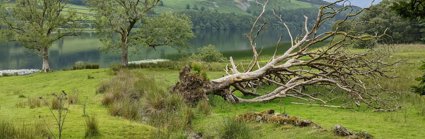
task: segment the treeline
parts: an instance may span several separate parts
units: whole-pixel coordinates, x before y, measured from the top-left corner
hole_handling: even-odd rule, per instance
[[[371,7],[367,10],[361,15],[357,18],[343,24],[342,29],[346,31],[355,32],[359,34],[380,35],[384,34],[382,37],[375,41],[382,44],[390,44],[413,43],[423,43],[425,40],[425,21],[418,18],[413,19],[409,19],[402,17],[392,6],[398,1],[390,0],[384,0],[379,4]],[[362,45],[358,47],[364,47],[368,45]]]
[[[255,17],[259,13],[254,13],[251,15],[246,14],[246,15],[231,13],[220,13],[216,11],[206,10],[202,11],[192,10],[188,10],[180,13],[189,16],[193,24],[194,30],[245,30],[251,28],[252,22],[254,21]],[[282,15],[283,20],[289,25],[295,34],[299,30],[301,31],[303,27],[304,21],[304,15],[310,18],[309,23],[313,22],[313,20],[317,15],[317,9],[313,8],[308,9],[286,10],[281,9],[276,11],[277,14]],[[269,26],[266,27],[273,27],[282,26],[278,23],[277,19],[270,10],[265,13],[265,17],[261,20]],[[327,29],[331,28],[331,22],[325,24],[323,29]]]
[[[193,24],[193,28],[196,30],[235,30],[246,29],[250,27],[251,26],[252,16],[246,15],[240,15],[233,13],[221,13],[214,11],[204,11],[188,10],[181,13],[190,17]]]

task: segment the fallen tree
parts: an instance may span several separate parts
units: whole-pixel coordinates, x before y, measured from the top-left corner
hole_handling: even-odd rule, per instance
[[[190,103],[195,103],[201,99],[205,99],[208,94],[212,94],[221,96],[226,100],[233,103],[242,103],[263,102],[270,101],[277,98],[292,97],[326,103],[327,101],[309,94],[303,92],[303,87],[313,85],[333,86],[343,90],[359,105],[362,102],[368,105],[377,108],[382,108],[382,105],[376,105],[379,101],[375,95],[368,92],[364,81],[370,78],[386,77],[387,67],[392,65],[383,62],[379,57],[383,55],[376,54],[370,51],[364,52],[353,52],[346,48],[352,40],[365,40],[377,38],[381,36],[358,35],[352,32],[348,32],[340,31],[339,25],[363,12],[361,11],[355,11],[352,6],[348,4],[343,0],[338,0],[333,3],[320,7],[316,18],[313,24],[309,24],[309,18],[305,16],[304,28],[304,32],[302,36],[294,37],[291,33],[291,31],[280,15],[274,14],[291,38],[291,45],[283,54],[278,54],[278,49],[269,61],[264,64],[260,64],[259,59],[261,53],[257,49],[256,39],[264,29],[266,24],[261,20],[266,10],[268,0],[261,2],[257,0],[257,4],[261,5],[262,11],[256,19],[247,37],[253,53],[252,59],[248,67],[237,66],[232,57],[230,57],[230,63],[226,69],[227,75],[217,79],[209,80],[192,72],[190,67],[186,67],[181,71],[179,82],[173,87],[173,91],[180,94]],[[324,23],[344,14],[344,18],[335,25],[333,30],[322,33],[318,32],[320,28]],[[272,84],[277,87],[271,92],[259,94],[255,91],[257,86],[268,85]],[[313,49],[312,46],[326,42],[327,45],[318,49]],[[256,96],[254,97],[239,97],[234,94],[239,91],[245,96]],[[277,41],[280,43],[281,39]]]

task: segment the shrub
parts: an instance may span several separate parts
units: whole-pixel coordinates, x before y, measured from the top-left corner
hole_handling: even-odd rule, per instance
[[[101,67],[97,64],[87,63],[85,62],[79,61],[74,64],[72,69],[74,70],[89,69],[98,69]]]
[[[86,123],[86,127],[85,136],[86,138],[93,137],[101,135],[100,134],[98,127],[98,123],[96,117],[92,116],[93,117],[87,117],[85,121]]]
[[[210,45],[203,47],[199,49],[199,53],[195,54],[193,54],[190,58],[190,59],[195,60],[197,60],[205,62],[221,62],[225,61],[226,58],[223,55],[215,46],[210,44]]]
[[[238,121],[239,120],[233,119],[229,119],[225,121],[221,131],[220,134],[221,138],[224,139],[249,139],[251,138],[250,133],[253,131],[250,131],[250,129],[247,125],[246,123]]]
[[[421,95],[425,95],[425,74],[420,77],[416,78],[416,81],[419,81],[419,84],[415,86],[412,87],[412,90],[416,93],[420,94]],[[425,71],[425,60],[420,68],[420,71],[421,69],[424,73]]]

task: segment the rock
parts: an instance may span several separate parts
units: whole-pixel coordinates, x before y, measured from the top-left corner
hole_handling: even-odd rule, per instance
[[[190,132],[188,137],[186,138],[189,139],[202,139],[203,137],[202,133]]]
[[[255,121],[258,122],[262,122],[262,119],[264,119],[260,116],[256,116],[256,117]]]
[[[353,133],[352,133],[346,128],[340,125],[336,125],[333,131],[335,134],[335,135],[339,136],[343,136],[344,137],[353,135]]]
[[[373,139],[373,136],[367,132],[361,131],[363,132],[359,132],[355,134],[355,137],[358,139]]]
[[[312,121],[306,120],[300,120],[299,124],[297,125],[301,127],[306,127],[311,125],[312,123]]]

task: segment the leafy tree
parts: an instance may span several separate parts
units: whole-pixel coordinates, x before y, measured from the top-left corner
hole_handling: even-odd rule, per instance
[[[9,40],[18,42],[25,47],[35,52],[42,57],[43,64],[42,65],[42,70],[47,73],[50,70],[49,59],[49,49],[54,42],[66,36],[76,35],[78,31],[78,17],[75,11],[69,10],[63,11],[67,4],[64,0],[16,0],[15,4],[1,7],[1,13],[0,15],[2,26],[6,28],[2,30],[2,35],[7,35]]]
[[[130,46],[134,46],[140,44],[148,44],[147,46],[155,47],[161,45],[173,45],[173,43],[180,41],[172,40],[175,39],[187,40],[187,38],[180,38],[170,37],[172,34],[176,36],[182,36],[186,37],[188,35],[181,35],[192,31],[190,30],[178,30],[172,26],[176,26],[190,26],[188,22],[178,22],[177,16],[171,15],[165,15],[158,17],[163,19],[157,19],[147,20],[148,19],[157,17],[148,17],[148,15],[153,15],[152,9],[157,6],[160,0],[110,0],[106,1],[102,0],[88,0],[89,5],[93,7],[96,12],[97,26],[101,36],[101,40],[107,48],[111,48],[120,49],[121,53],[121,64],[124,66],[128,66],[128,50]],[[157,25],[150,25],[151,22],[159,23]],[[142,21],[146,20],[146,26]],[[163,21],[165,22],[156,22],[159,20]],[[168,20],[162,18],[164,18],[171,18]],[[157,31],[164,31],[160,33]],[[153,41],[151,42],[144,42],[146,41]],[[137,31],[139,29],[142,31]],[[178,32],[171,32],[176,31]],[[158,35],[160,36],[153,36]]]
[[[185,46],[188,40],[194,37],[192,30],[192,24],[188,16],[174,14],[170,13],[164,13],[156,17],[150,17],[146,19],[143,23],[143,27],[135,33],[134,37],[133,37],[135,41],[130,45],[137,45],[137,44],[150,47],[155,48],[159,46],[165,46],[170,45]]]
[[[422,37],[421,29],[422,27],[421,23],[416,20],[407,20],[398,15],[395,11],[391,10],[391,6],[395,3],[391,0],[384,0],[379,4],[371,7],[367,10],[360,16],[350,22],[345,23],[343,26],[345,30],[349,30],[356,33],[361,34],[367,34],[371,35],[382,34],[386,29],[385,36],[378,40],[379,43],[388,43],[392,44],[397,43],[412,43],[420,41]],[[356,44],[360,47],[365,47],[368,45],[360,44]]]
[[[394,10],[402,16],[404,17],[413,18],[424,18],[425,16],[425,0],[407,0],[403,1],[399,1],[394,3],[392,7],[393,11]]]
[[[193,54],[190,58],[190,59],[195,60],[199,60],[205,62],[222,62],[226,60],[226,59],[223,55],[215,46],[210,44],[210,45],[203,47],[199,49],[199,53],[197,54]]]

